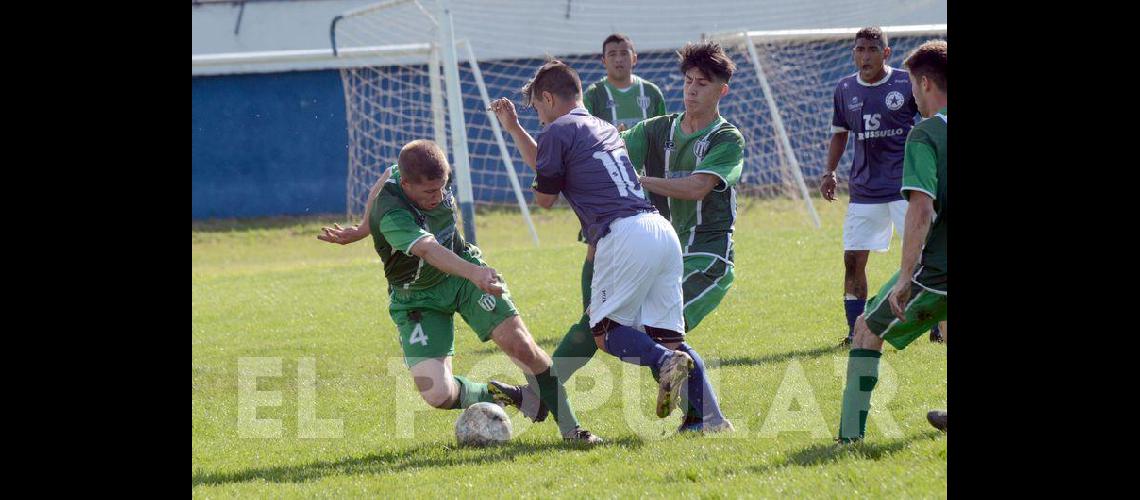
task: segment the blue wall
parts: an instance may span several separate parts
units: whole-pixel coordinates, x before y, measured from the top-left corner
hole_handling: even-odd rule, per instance
[[[202,77],[192,77],[192,218],[298,215],[310,213],[343,213],[345,205],[347,166],[347,137],[342,86],[338,70]]]

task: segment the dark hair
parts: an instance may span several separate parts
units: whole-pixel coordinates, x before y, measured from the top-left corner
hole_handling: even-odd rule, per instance
[[[605,46],[610,43],[618,43],[623,42],[628,44],[631,50],[634,50],[634,45],[631,39],[627,36],[623,34],[619,33],[615,33],[610,35],[603,41],[602,50],[603,56],[605,53]]]
[[[677,53],[680,59],[682,74],[687,73],[689,69],[696,67],[707,77],[721,80],[727,83],[736,69],[735,63],[731,60],[718,43],[714,42],[703,42],[698,44],[688,43]]]
[[[525,84],[521,91],[524,97],[524,103],[530,107],[533,98],[541,98],[542,91],[548,92],[562,99],[575,100],[582,95],[582,88],[580,78],[575,70],[561,61],[553,60],[541,66],[537,71],[534,77]]]
[[[864,39],[881,42],[881,48],[889,47],[888,36],[878,27],[866,27],[861,29],[856,33],[855,38],[856,40],[860,39]]]
[[[409,142],[400,151],[398,162],[401,177],[413,183],[418,183],[427,180],[436,180],[447,177],[450,172],[450,167],[445,153],[437,144],[429,140],[422,139]]]
[[[912,81],[924,76],[930,80],[943,92],[947,92],[947,42],[943,40],[930,40],[925,42],[911,52],[905,60],[904,64],[910,73]]]

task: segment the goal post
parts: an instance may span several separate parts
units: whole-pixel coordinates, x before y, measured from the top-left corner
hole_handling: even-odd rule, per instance
[[[487,170],[491,162],[479,161],[483,178],[505,175],[533,244],[539,246],[539,239],[511,154],[494,114],[488,111],[484,114],[470,105],[473,86],[484,111],[490,106],[490,96],[469,40],[455,38],[446,1],[436,2],[434,11],[429,11],[419,0],[391,0],[350,11],[335,17],[329,29],[336,58],[355,59],[361,63],[341,67],[340,71],[345,94],[349,160],[346,211],[349,218],[360,217],[367,202],[366,196],[371,186],[386,167],[396,162],[400,148],[408,141],[430,137],[450,154],[464,235],[469,242],[476,243],[475,208],[480,198],[474,189],[469,147],[476,146],[467,135],[474,114],[492,125],[491,138],[499,149],[496,157],[500,163],[494,173]],[[419,27],[405,34],[384,27]],[[474,80],[461,72],[461,66]]]

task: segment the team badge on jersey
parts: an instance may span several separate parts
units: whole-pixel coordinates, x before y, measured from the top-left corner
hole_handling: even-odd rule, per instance
[[[643,114],[649,107],[649,102],[650,100],[648,96],[638,96],[637,100],[639,107],[643,110]]]
[[[885,102],[889,109],[893,111],[901,108],[905,104],[905,99],[901,92],[897,91],[892,91],[885,97]]]
[[[694,145],[693,152],[696,158],[698,163],[700,163],[707,152],[710,145],[711,141],[706,139],[702,139]]]
[[[485,311],[490,312],[494,310],[496,304],[496,300],[494,296],[487,294],[483,294],[481,298],[478,300],[479,306],[485,310]]]

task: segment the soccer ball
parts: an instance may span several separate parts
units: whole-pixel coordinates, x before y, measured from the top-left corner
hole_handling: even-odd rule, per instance
[[[468,407],[461,415],[456,422],[455,430],[458,443],[462,446],[483,446],[504,443],[510,439],[512,431],[512,425],[510,419],[501,407],[496,404],[488,402],[481,402]]]

